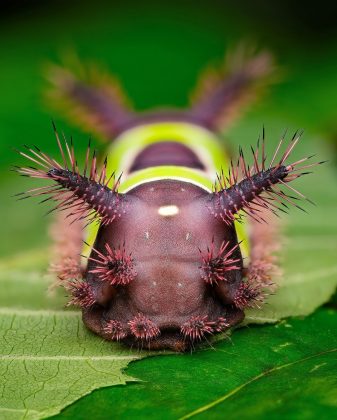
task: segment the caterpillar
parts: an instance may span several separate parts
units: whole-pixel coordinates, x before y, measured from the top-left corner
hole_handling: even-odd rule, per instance
[[[290,184],[305,173],[307,169],[321,163],[307,163],[312,155],[293,162],[290,155],[302,135],[298,131],[287,143],[283,135],[271,159],[266,157],[264,129],[249,163],[241,147],[235,160],[219,136],[242,108],[253,100],[270,81],[274,72],[274,65],[269,53],[262,52],[248,57],[240,52],[231,56],[220,72],[208,72],[202,77],[189,109],[152,111],[137,113],[130,109],[116,80],[92,67],[77,73],[54,64],[49,70],[49,100],[76,122],[105,139],[106,159],[102,159],[88,146],[82,170],[78,162],[72,140],[68,140],[54,128],[59,154],[57,159],[46,154],[37,147],[27,147],[19,152],[31,164],[15,169],[23,176],[51,181],[46,185],[20,193],[19,198],[42,196],[56,204],[52,210],[60,211],[53,229],[57,257],[50,267],[71,296],[69,304],[81,307],[84,323],[89,329],[105,339],[153,349],[169,348],[178,351],[186,351],[213,334],[221,333],[242,322],[247,308],[254,307],[260,308],[268,294],[275,289],[277,235],[268,214],[286,211],[291,204],[301,209],[296,199],[308,199]]]

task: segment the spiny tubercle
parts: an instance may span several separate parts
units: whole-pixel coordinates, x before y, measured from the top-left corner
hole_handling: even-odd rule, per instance
[[[143,315],[140,313],[130,321],[128,322],[131,332],[137,339],[144,340],[148,340],[152,339],[156,337],[160,334],[160,330],[155,323]]]
[[[125,244],[116,249],[111,247],[107,242],[105,245],[106,255],[93,248],[93,251],[97,254],[97,258],[89,257],[89,260],[95,262],[96,266],[88,272],[97,274],[100,280],[109,282],[112,285],[127,285],[135,278],[137,274],[134,268],[134,263],[131,254],[127,254],[125,248]]]
[[[68,216],[74,216],[74,220],[89,219],[89,223],[95,220],[99,217],[103,225],[109,224],[118,216],[125,211],[123,196],[117,192],[120,181],[120,177],[116,179],[114,173],[107,177],[107,159],[105,159],[102,169],[98,172],[97,163],[97,157],[95,152],[91,155],[90,139],[88,145],[83,172],[79,171],[72,141],[70,146],[64,137],[64,147],[54,126],[56,139],[62,159],[62,164],[53,158],[49,156],[36,147],[32,148],[25,146],[27,152],[18,151],[18,153],[33,163],[38,167],[19,167],[15,170],[23,176],[34,178],[45,179],[55,181],[54,185],[31,189],[27,192],[18,194],[21,199],[45,195],[50,196],[42,202],[52,199],[59,203],[50,211],[71,209],[73,211]]]
[[[73,192],[74,194],[72,203],[69,198],[66,203],[67,209],[74,203],[74,207],[78,206],[77,200],[81,200],[85,203],[84,207],[79,206],[72,215],[78,213],[82,214],[84,211],[93,210],[97,212],[102,219],[102,224],[107,224],[114,220],[121,210],[119,205],[122,197],[113,189],[108,188],[108,187],[86,177],[81,176],[78,174],[66,169],[61,169],[53,168],[48,173],[48,177],[52,179],[62,186],[65,189]],[[61,207],[62,201],[59,206]]]
[[[241,148],[240,147],[238,160],[236,164],[231,161],[227,177],[222,170],[217,176],[217,182],[214,187],[214,192],[210,198],[208,208],[215,217],[220,217],[223,221],[229,225],[233,223],[233,221],[242,217],[244,212],[257,222],[265,221],[261,215],[261,210],[265,209],[277,214],[276,210],[286,212],[284,208],[288,209],[287,203],[305,211],[297,204],[293,200],[300,198],[313,203],[293,187],[288,184],[303,175],[310,173],[300,171],[324,163],[324,161],[301,166],[301,164],[314,156],[308,156],[290,164],[285,163],[288,158],[301,137],[301,133],[296,132],[279,161],[274,163],[286,135],[282,137],[275,151],[268,168],[266,168],[265,139],[263,130],[262,155],[259,163],[259,153],[260,149],[259,142],[255,151],[252,147],[252,152],[254,161],[251,168],[247,164]],[[280,189],[274,188],[278,185],[284,187],[297,195],[297,197],[287,194]],[[238,178],[243,178],[240,182]]]
[[[72,305],[81,307],[82,308],[87,308],[93,306],[96,302],[96,300],[93,288],[85,281],[77,280],[75,281],[69,281],[65,286],[70,292],[72,296],[71,300],[69,301],[68,306]]]
[[[251,308],[255,307],[260,308],[265,299],[267,294],[263,290],[264,288],[260,285],[256,284],[254,285],[247,282],[243,282],[239,287],[234,298],[234,303],[236,307],[240,309]]]
[[[202,259],[202,264],[200,267],[201,272],[201,276],[206,283],[211,284],[215,284],[219,281],[226,281],[226,273],[233,270],[238,270],[241,268],[239,263],[241,259],[237,258],[233,258],[233,254],[240,244],[237,244],[233,247],[229,248],[229,241],[227,242],[224,241],[221,245],[217,254],[214,249],[215,246],[213,237],[213,239],[210,247],[207,247],[207,251],[208,252],[204,253],[199,249]]]
[[[210,321],[207,315],[202,316],[193,316],[181,326],[181,333],[184,335],[185,339],[188,339],[192,341],[201,340],[207,335],[213,334],[215,332],[221,332],[227,329],[229,325],[224,317],[220,317],[215,321]]]
[[[257,203],[262,202],[258,196],[264,191],[269,189],[273,185],[277,184],[287,176],[288,172],[285,166],[280,166],[282,167],[270,169],[266,171],[262,171],[252,176],[245,179],[228,189],[223,190],[221,194],[217,194],[217,206],[222,209],[221,216],[224,220],[228,219],[233,220],[232,216],[245,207],[249,207],[249,203],[257,199]]]

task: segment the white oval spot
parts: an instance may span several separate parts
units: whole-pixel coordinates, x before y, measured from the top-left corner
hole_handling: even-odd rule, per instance
[[[159,215],[166,217],[171,217],[177,215],[179,212],[179,208],[175,205],[166,205],[168,206],[163,206],[159,207],[158,212]]]

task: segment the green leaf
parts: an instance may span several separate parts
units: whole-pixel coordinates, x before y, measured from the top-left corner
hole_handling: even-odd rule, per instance
[[[260,326],[241,329],[234,334],[231,341],[222,341],[205,350],[200,350],[192,354],[161,356],[130,365],[128,372],[136,377],[142,378],[143,383],[135,383],[125,387],[115,387],[96,392],[65,410],[59,418],[75,418],[78,413],[86,413],[87,418],[103,419],[108,417],[105,413],[113,413],[114,418],[161,419],[213,418],[217,419],[262,418],[335,418],[337,411],[337,337],[336,333],[337,313],[331,310],[322,309],[305,320],[291,319],[272,326]]]
[[[10,148],[24,142],[34,143],[49,151],[56,151],[49,125],[49,116],[39,110],[37,96],[41,89],[40,64],[64,47],[71,33],[72,42],[80,53],[107,63],[123,80],[138,108],[167,103],[186,105],[186,95],[197,73],[208,61],[221,56],[230,38],[251,37],[252,21],[247,25],[248,14],[238,16],[227,10],[224,15],[215,5],[205,9],[178,2],[176,6],[160,8],[137,6],[137,19],[130,19],[130,7],[116,8],[111,2],[111,10],[94,7],[94,12],[71,5],[71,13],[61,17],[58,11],[27,14],[24,19],[9,18],[1,27],[3,37],[12,41],[1,44],[1,80],[6,80],[2,87],[1,120],[1,182],[0,301],[1,349],[0,364],[2,378],[0,418],[38,418],[51,415],[95,388],[122,383],[129,379],[121,371],[128,361],[119,357],[137,358],[142,356],[103,341],[84,330],[78,314],[62,310],[65,300],[63,294],[48,295],[44,270],[48,257],[47,220],[42,217],[45,210],[32,201],[18,203],[8,197],[31,185],[6,175],[9,164],[18,163]],[[146,382],[96,391],[65,410],[60,417],[84,418],[133,417],[177,418],[218,402],[200,414],[231,418],[261,416],[334,418],[336,414],[335,343],[336,315],[324,310],[303,321],[293,320],[273,326],[245,328],[234,332],[232,340],[214,344],[215,349],[186,355],[151,358],[132,364],[127,373]],[[286,272],[281,287],[261,311],[249,311],[247,322],[273,322],[282,317],[308,314],[330,298],[337,280],[335,255],[337,231],[335,175],[327,165],[310,178],[298,181],[299,189],[317,202],[318,207],[309,209],[309,216],[293,210],[288,218],[283,217],[286,238],[282,248],[282,264]],[[226,135],[226,141],[241,144],[253,142],[262,123],[266,123],[269,146],[273,146],[279,133],[291,122],[315,129],[335,116],[334,102],[336,87],[336,47],[333,41],[315,54],[312,43],[299,44],[290,33],[291,44],[280,50],[278,33],[276,44],[281,64],[289,69],[290,81],[281,84],[267,100],[256,108],[259,114],[240,122],[239,127]],[[330,151],[323,151],[322,140],[311,142],[306,133],[296,155],[315,153],[324,160]],[[73,134],[79,149],[86,146],[88,136],[61,122],[67,134]],[[93,372],[84,361],[88,355],[89,361],[99,372]],[[170,76],[159,90],[168,68]],[[265,32],[262,39],[272,40],[271,34]],[[62,365],[62,374],[56,370],[55,363]],[[256,25],[266,31],[269,25]],[[140,65],[135,77],[135,62]],[[56,361],[61,355],[68,359]],[[277,118],[271,123],[271,114]]]
[[[125,383],[129,379],[122,371],[130,361],[145,357],[115,344],[107,343],[85,330],[77,312],[63,310],[65,299],[62,291],[50,295],[44,272],[48,259],[48,253],[36,247],[25,252],[13,253],[5,259],[0,260],[0,287],[6,292],[0,294],[0,334],[4,337],[0,345],[0,364],[5,390],[0,400],[0,416],[6,418],[40,418],[55,414],[71,403],[98,388]],[[282,318],[295,315],[308,315],[329,299],[334,292],[337,282],[337,268],[335,260],[335,251],[337,247],[337,221],[334,216],[336,212],[337,192],[331,188],[332,174],[328,164],[315,170],[315,176],[304,178],[298,182],[300,190],[318,203],[318,207],[312,207],[307,215],[293,209],[288,218],[283,217],[284,235],[281,257],[285,273],[278,291],[261,310],[252,310],[247,315],[246,323],[265,323],[276,322]],[[259,125],[253,120],[248,120],[232,133],[232,138],[251,140],[251,131]],[[316,142],[307,136],[295,153],[294,159],[319,149]],[[18,203],[11,203],[14,217],[9,219],[6,230],[21,223],[27,228],[22,219],[18,218]],[[176,369],[178,359],[173,358],[171,370],[165,362],[161,368],[166,372],[166,380],[171,382],[170,371]],[[35,203],[25,204],[23,214],[30,214],[30,219],[39,221],[38,216],[33,217]],[[234,344],[238,335],[256,334],[257,329],[247,330],[232,333]],[[182,414],[188,412],[188,405],[184,405],[186,395],[182,393],[179,397]],[[270,130],[270,138],[275,137],[281,121],[274,121]],[[278,330],[274,330],[277,337],[265,335],[264,342],[270,347],[277,338]],[[207,403],[196,394],[195,404],[191,409]],[[197,356],[200,371],[206,369],[202,356]],[[325,159],[324,150],[318,152],[321,159]],[[146,380],[141,372],[134,377]],[[145,371],[151,361],[143,361]],[[239,356],[244,350],[236,344]],[[246,345],[253,348],[253,337]],[[130,399],[135,385],[129,387]],[[13,192],[13,186],[10,182],[6,187]],[[215,346],[223,346],[228,350],[228,342]],[[122,414],[124,405],[118,402]],[[214,374],[207,373],[216,381]],[[316,182],[312,189],[312,178]],[[22,240],[16,236],[16,243]],[[23,239],[28,241],[29,236]]]
[[[62,310],[65,300],[62,292],[51,294],[47,292],[48,282],[43,273],[48,257],[44,250],[33,249],[27,253],[20,253],[0,262],[0,287],[7,292],[0,295],[0,322],[3,339],[0,345],[1,355],[0,363],[6,387],[0,405],[3,417],[16,419],[21,414],[29,418],[40,418],[57,413],[63,408],[95,389],[111,385],[124,384],[128,377],[121,372],[130,361],[144,357],[120,346],[106,342],[86,331],[77,312]],[[337,267],[335,261],[335,251],[337,243],[337,224],[334,219],[336,191],[329,191],[330,172],[328,167],[321,167],[314,176],[322,188],[313,190],[311,195],[321,206],[312,208],[309,215],[302,215],[293,210],[286,227],[282,257],[285,273],[278,291],[261,310],[250,311],[247,317],[247,323],[262,323],[275,322],[282,318],[294,315],[307,315],[328,300],[335,290],[337,279]],[[257,329],[245,330],[232,334],[238,359],[242,357],[242,366],[246,366],[245,346],[253,354],[258,343],[267,343],[268,348],[276,347],[280,339],[280,345],[290,342],[278,327],[271,327],[264,333]],[[226,352],[233,352],[228,342],[216,345],[216,349],[222,349],[219,360],[214,351],[200,352],[205,356],[193,355],[190,363],[196,363],[196,371],[210,370],[210,365],[205,364],[208,357],[214,364],[214,372],[204,372],[216,382],[215,375],[219,369],[227,376],[226,369],[239,372],[239,366],[226,367]],[[159,369],[163,371],[163,380],[171,381],[170,374],[179,367],[180,360],[190,360],[168,357]],[[180,401],[181,415],[205,403],[198,393],[194,397],[195,405],[191,407]],[[253,365],[253,377],[249,370],[243,384],[261,374]],[[135,377],[146,380],[142,371],[153,361],[147,361]],[[301,182],[302,192],[311,187],[310,178]],[[135,388],[129,386],[130,398]],[[127,409],[119,401],[120,410]],[[152,385],[146,384],[145,389],[150,390]],[[258,335],[265,334],[263,340]],[[198,381],[195,376],[190,381]],[[310,151],[316,146],[310,145]]]
[[[94,337],[86,331],[80,317],[77,312],[4,309],[0,311],[1,317],[0,325],[2,338],[0,362],[0,369],[3,389],[0,401],[0,418],[5,419],[37,419],[58,413],[60,409],[97,388],[110,385],[123,384],[133,379],[121,372],[129,362],[140,357]]]
[[[77,412],[90,414],[90,407],[95,407],[96,418],[105,418],[105,412],[113,411],[116,417],[157,418],[169,419],[190,414],[199,409],[205,417],[231,418],[276,415],[280,412],[295,416],[303,411],[319,415],[322,409],[328,415],[336,412],[336,360],[337,344],[335,331],[337,312],[322,310],[306,320],[288,320],[272,326],[242,328],[233,332],[230,342],[213,343],[214,348],[182,356],[168,356],[148,359],[131,365],[127,372],[142,380],[142,384],[133,384],[123,389],[117,387],[99,391],[77,403],[72,407],[64,411],[60,417],[72,417]],[[318,203],[317,207],[312,206],[308,215],[292,209],[289,218],[282,217],[283,231],[281,261],[284,273],[278,290],[261,310],[253,310],[248,312],[246,323],[275,323],[284,317],[309,315],[332,296],[337,284],[336,250],[337,246],[337,221],[334,216],[336,212],[337,191],[330,186],[334,176],[328,164],[315,170],[315,175],[304,177],[298,184],[301,191]],[[324,152],[308,135],[298,149],[295,158],[317,149],[321,159],[325,159]],[[255,123],[251,121],[244,124],[236,131],[236,138],[250,140],[250,134]],[[277,121],[272,125],[279,127],[281,122]],[[276,129],[272,126],[271,130],[275,137]]]
[[[0,217],[7,222],[4,229],[14,233],[6,236],[13,237],[9,244],[2,242],[3,253],[20,248],[21,242],[27,242],[27,251],[12,252],[0,261],[0,373],[1,377],[0,418],[5,420],[18,419],[38,419],[56,414],[63,408],[97,388],[124,383],[135,380],[123,372],[130,361],[141,359],[142,354],[105,341],[86,330],[81,319],[80,312],[65,309],[66,299],[64,290],[47,291],[51,280],[45,275],[49,257],[46,248],[28,247],[31,238],[36,238],[37,234],[46,229],[46,223],[36,209],[36,203],[26,201],[23,206],[11,199],[0,210]],[[1,189],[5,197],[27,187],[17,182],[9,181]],[[47,240],[44,236],[39,245]]]
[[[107,342],[95,336],[85,329],[78,311],[62,310],[65,300],[61,293],[47,294],[48,284],[41,272],[9,271],[2,271],[0,278],[1,297],[0,318],[0,372],[1,378],[0,419],[38,419],[58,413],[61,409],[95,389],[110,385],[123,384],[134,379],[124,374],[123,370],[129,362],[141,358],[141,355],[115,344]],[[27,257],[16,261],[18,266],[27,264]]]

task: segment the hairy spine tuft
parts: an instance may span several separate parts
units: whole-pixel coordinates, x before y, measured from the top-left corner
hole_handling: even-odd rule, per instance
[[[184,336],[192,341],[201,340],[206,336],[204,335],[212,334],[214,331],[214,327],[215,323],[208,320],[208,316],[207,315],[203,316],[194,316],[186,322],[181,326],[181,332]]]
[[[89,141],[83,173],[79,171],[72,141],[70,146],[64,137],[64,147],[54,126],[56,139],[62,159],[62,164],[44,153],[39,149],[26,146],[27,152],[17,152],[22,156],[34,163],[38,167],[20,167],[15,169],[20,175],[29,177],[54,181],[53,185],[33,189],[17,195],[22,199],[39,196],[48,196],[44,201],[52,200],[58,203],[51,211],[72,209],[68,216],[76,220],[86,219],[89,223],[100,217],[102,225],[107,225],[124,212],[126,203],[123,196],[117,193],[120,177],[116,181],[114,172],[107,178],[107,159],[105,159],[102,169],[98,172],[96,152],[95,151],[90,159],[90,141]]]
[[[69,306],[72,305],[78,306],[82,308],[92,307],[96,302],[94,292],[91,286],[85,281],[78,280],[76,281],[69,281],[66,287],[71,293],[72,297],[68,304]]]
[[[234,270],[240,270],[240,258],[233,258],[233,253],[238,249],[239,245],[238,243],[233,247],[229,248],[229,241],[227,242],[224,241],[221,245],[219,251],[216,253],[214,249],[214,237],[210,246],[207,248],[207,252],[203,254],[201,250],[199,250],[202,260],[202,265],[200,266],[201,274],[202,279],[208,284],[212,285],[218,283],[218,281],[226,281],[227,277],[226,278],[227,272]]]
[[[128,322],[131,332],[137,339],[142,340],[146,340],[148,341],[156,337],[161,333],[159,329],[154,322],[147,318],[142,314],[139,313],[138,315]]]
[[[112,285],[127,285],[135,278],[137,274],[134,268],[133,260],[131,254],[127,254],[125,248],[125,243],[122,247],[116,248],[111,248],[109,244],[105,244],[106,254],[104,254],[95,249],[93,249],[97,256],[96,258],[91,257],[88,259],[96,263],[96,267],[90,270],[90,273],[97,274],[100,280],[108,282]]]
[[[122,323],[120,321],[114,320],[110,320],[105,323],[105,324],[103,328],[104,333],[108,335],[111,340],[119,341],[127,336],[127,333],[123,327]]]
[[[311,172],[300,172],[303,170],[323,163],[325,162],[318,162],[307,165],[299,166],[304,162],[313,157],[311,156],[304,158],[290,164],[285,163],[301,137],[301,133],[296,132],[279,161],[275,164],[276,158],[282,145],[284,140],[284,135],[281,139],[278,145],[268,168],[266,168],[266,159],[264,142],[265,138],[263,129],[263,136],[261,157],[259,163],[260,144],[259,140],[256,150],[252,149],[253,160],[253,164],[251,168],[247,165],[242,149],[239,150],[239,158],[236,164],[231,161],[230,169],[227,176],[222,172],[218,175],[217,183],[214,187],[214,192],[211,196],[209,208],[215,217],[219,217],[226,223],[230,225],[235,220],[240,220],[245,214],[251,216],[256,222],[266,221],[260,213],[266,209],[277,215],[277,210],[287,213],[288,204],[292,205],[304,211],[294,200],[303,199],[313,203],[288,183]],[[286,188],[290,194],[281,190],[280,186]],[[297,196],[290,195],[292,192]]]

